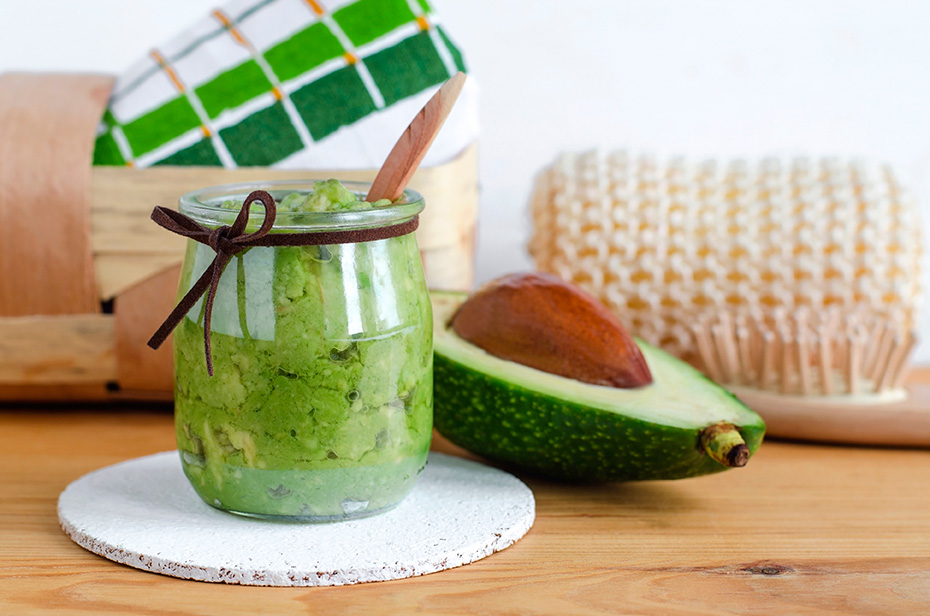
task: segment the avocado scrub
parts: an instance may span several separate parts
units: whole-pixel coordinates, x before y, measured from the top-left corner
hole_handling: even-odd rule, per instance
[[[248,248],[231,259],[217,286],[211,329],[214,377],[207,374],[204,350],[203,299],[197,302],[174,332],[176,435],[184,471],[200,498],[219,509],[253,516],[323,522],[361,517],[388,510],[403,499],[424,467],[432,430],[432,314],[415,237],[412,233],[382,240],[348,244]],[[360,201],[367,186],[346,186],[331,180],[303,187],[293,184],[270,187],[279,209],[272,233],[326,231],[391,225],[409,220],[424,207],[421,197],[409,190],[404,203]],[[181,212],[210,227],[231,223],[248,189],[234,186],[200,190],[181,199]],[[179,283],[182,296],[216,256],[209,247],[190,241]],[[257,202],[252,207],[249,230],[259,226],[265,212]]]

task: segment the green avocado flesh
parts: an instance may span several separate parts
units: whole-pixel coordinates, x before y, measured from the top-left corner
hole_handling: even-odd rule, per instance
[[[369,515],[396,505],[412,487],[424,465],[432,433],[432,348],[430,307],[414,234],[379,241],[329,246],[254,247],[235,256],[222,274],[212,315],[213,377],[206,374],[202,299],[173,332],[176,372],[175,409],[176,436],[185,474],[203,500],[216,507],[250,515],[325,520]],[[183,294],[215,255],[207,247],[190,242],[181,280]],[[343,198],[337,209],[366,207],[363,201],[353,205]],[[320,204],[305,198],[303,208],[315,208]]]
[[[314,182],[314,186],[312,191],[304,193],[295,192],[284,196],[276,205],[277,212],[332,212],[365,210],[390,205],[391,201],[387,199],[383,199],[372,202],[360,201],[356,195],[335,178],[326,180]],[[242,201],[228,200],[220,204],[223,208],[238,211],[242,206]],[[255,202],[254,206],[257,211],[262,210],[261,202]]]
[[[765,428],[762,418],[690,365],[637,339],[654,379],[652,384],[636,389],[623,389],[587,384],[497,358],[458,337],[448,324],[455,311],[467,296],[459,293],[433,292],[434,336],[434,426],[448,440],[490,460],[560,480],[587,482],[687,478],[728,469],[705,454],[699,442],[701,429],[720,423],[734,423],[753,455],[761,443]]]

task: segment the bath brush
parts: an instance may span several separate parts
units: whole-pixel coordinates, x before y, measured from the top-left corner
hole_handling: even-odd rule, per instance
[[[692,362],[766,418],[771,436],[852,443],[930,446],[930,385],[904,385],[919,318],[920,223],[916,205],[886,166],[829,159],[765,159],[755,162],[690,162],[683,159],[662,160],[621,152],[564,154],[537,175],[531,202],[533,230],[529,248],[539,270],[556,274],[587,289],[617,313],[636,335]]]

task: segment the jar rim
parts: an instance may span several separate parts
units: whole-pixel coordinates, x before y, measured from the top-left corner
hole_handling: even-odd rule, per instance
[[[411,219],[425,208],[425,199],[416,191],[407,188],[400,200],[391,205],[362,210],[329,212],[277,212],[273,229],[286,231],[347,230],[382,227],[402,223]],[[181,196],[178,203],[180,212],[207,226],[231,225],[240,211],[221,207],[222,202],[228,200],[242,200],[254,190],[266,190],[278,201],[288,194],[312,190],[314,183],[323,179],[293,179],[235,183],[206,187],[191,191]],[[363,200],[371,186],[370,182],[340,181],[345,187]],[[252,209],[249,216],[250,226],[259,226],[264,217],[264,211]]]

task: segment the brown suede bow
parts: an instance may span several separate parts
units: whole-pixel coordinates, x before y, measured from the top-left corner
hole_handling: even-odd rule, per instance
[[[213,261],[148,341],[148,346],[156,350],[177,326],[198,300],[206,294],[204,309],[204,345],[208,375],[213,375],[210,333],[212,309],[220,277],[230,260],[241,251],[254,246],[295,246],[326,245],[367,242],[401,236],[415,231],[418,225],[418,216],[405,222],[389,226],[339,231],[270,234],[276,217],[275,199],[265,190],[255,190],[247,196],[232,226],[223,225],[215,229],[208,228],[179,212],[158,206],[153,209],[151,219],[167,230],[208,246],[218,253]],[[265,208],[265,217],[259,229],[251,233],[244,233],[249,219],[250,206],[258,200]]]

